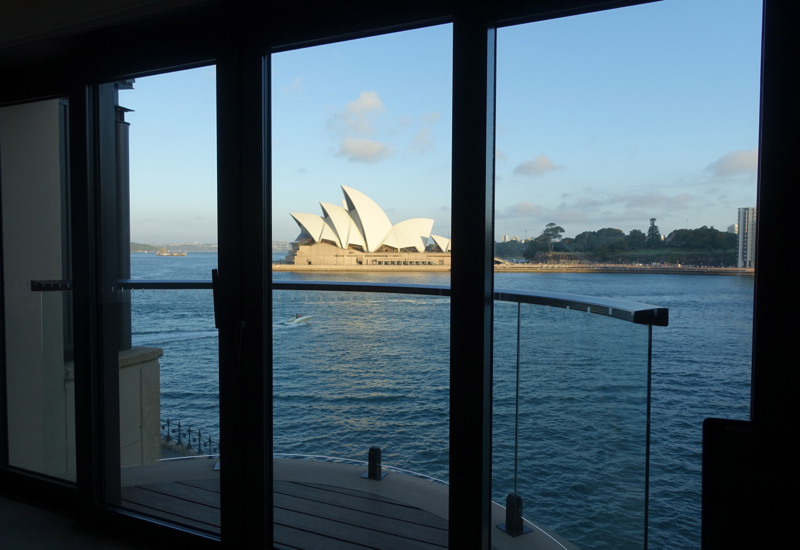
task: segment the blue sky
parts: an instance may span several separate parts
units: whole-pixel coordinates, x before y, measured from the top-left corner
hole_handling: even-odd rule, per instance
[[[132,90],[120,91],[120,104],[135,111],[126,114],[126,120],[130,122],[131,238],[133,242],[217,242],[216,181],[216,80],[213,66],[137,79]]]
[[[760,62],[761,0],[668,0],[653,4],[500,29],[498,33],[496,235],[536,236],[549,221],[563,226],[567,236],[604,227],[645,230],[652,216],[665,234],[675,228],[711,225],[723,229],[736,221],[736,208],[755,205]],[[434,233],[447,236],[450,231],[452,27],[446,25],[282,53],[272,56],[273,228],[275,240],[293,240],[299,231],[288,212],[321,213],[318,202],[341,203],[340,184],[354,187],[377,201],[394,224],[412,217],[434,218]],[[214,67],[138,79],[134,91],[121,92],[121,104],[137,110],[127,116],[131,122],[132,240],[140,242],[216,241]]]

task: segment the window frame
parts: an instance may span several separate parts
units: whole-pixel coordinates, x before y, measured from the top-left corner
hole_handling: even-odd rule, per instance
[[[216,545],[213,538],[151,520],[143,521],[135,514],[97,504],[108,478],[100,458],[111,451],[103,444],[102,421],[114,392],[100,371],[102,346],[99,258],[103,253],[97,230],[102,224],[98,201],[102,148],[98,142],[93,106],[99,83],[216,63],[218,71],[218,142],[219,166],[226,170],[220,209],[244,212],[243,220],[226,239],[238,243],[239,250],[261,250],[261,257],[242,262],[226,256],[224,273],[254,292],[248,303],[239,302],[234,315],[256,329],[269,322],[271,281],[265,243],[271,241],[269,114],[269,54],[279,51],[448,22],[454,23],[454,127],[482,128],[478,134],[453,135],[453,177],[467,178],[453,186],[453,234],[459,242],[477,242],[469,254],[483,258],[478,266],[468,266],[454,250],[451,342],[458,342],[450,362],[469,360],[475,364],[452,384],[451,411],[461,411],[471,398],[469,414],[451,424],[451,535],[451,547],[489,548],[491,526],[488,519],[491,485],[491,310],[492,272],[491,268],[493,132],[493,48],[490,36],[499,27],[644,3],[651,0],[574,0],[531,2],[510,0],[455,9],[448,2],[414,2],[373,12],[335,8],[323,3],[267,7],[248,2],[205,4],[97,30],[0,51],[0,72],[4,77],[0,106],[46,98],[70,97],[70,144],[73,271],[77,285],[74,290],[78,488],[67,487],[7,466],[4,355],[0,364],[0,482],[4,492],[71,511],[76,510],[92,521],[107,521],[192,543]],[[790,242],[783,225],[792,213],[784,195],[784,175],[792,165],[800,116],[795,98],[800,85],[791,49],[799,44],[794,28],[799,9],[776,0],[764,0],[758,195],[758,230],[753,349],[752,420],[777,430],[788,425],[796,415],[797,374],[782,365],[791,350],[793,323],[777,323],[781,311],[798,299],[781,291],[789,287],[792,270],[783,248]],[[223,498],[224,540],[267,545],[271,539],[271,469],[267,467],[271,450],[271,337],[251,341],[245,356],[264,365],[221,396],[225,427],[246,415],[255,419],[261,437],[240,445],[254,463],[233,465]],[[232,399],[247,398],[252,406],[238,411]],[[479,425],[482,437],[479,445],[466,444]],[[244,520],[230,515],[246,507],[251,511]],[[220,97],[239,98],[240,103],[221,105]],[[481,467],[469,469],[458,464],[475,460]],[[471,67],[461,66],[461,56],[473,62]],[[262,231],[242,233],[246,224]],[[175,28],[182,28],[181,41],[175,41]],[[481,197],[479,201],[465,200],[472,192]],[[237,153],[231,144],[244,144]]]

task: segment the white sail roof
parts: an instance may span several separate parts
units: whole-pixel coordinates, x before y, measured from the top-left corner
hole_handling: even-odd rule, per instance
[[[419,252],[424,252],[426,241],[434,224],[434,220],[423,218],[414,218],[396,224],[391,230],[390,235],[394,237],[399,244],[396,248],[400,249],[413,247]],[[389,237],[383,243],[388,245]]]
[[[311,236],[312,239],[316,242],[320,241],[323,229],[326,225],[322,217],[313,214],[299,213],[291,213],[290,215],[293,217],[300,227],[302,231]]]
[[[351,244],[358,245],[363,247],[363,240],[355,223],[348,212],[344,208],[330,203],[320,202],[323,211],[333,227],[338,239],[339,246],[345,250]]]
[[[338,239],[330,219],[326,217],[327,218],[323,218],[323,225],[322,232],[320,236],[320,240],[327,240],[336,243]]]
[[[431,234],[430,236],[434,241],[437,246],[444,252],[450,252],[451,244],[451,240],[447,238],[440,236]]]
[[[307,236],[315,242],[328,241],[346,250],[351,245],[360,246],[365,252],[374,252],[384,245],[398,250],[412,248],[424,253],[427,239],[431,237],[443,251],[450,251],[450,239],[430,235],[435,220],[424,218],[415,218],[403,221],[393,226],[384,212],[374,201],[359,191],[346,186],[341,186],[345,196],[343,202],[344,208],[330,203],[319,202],[325,217],[313,214],[295,213],[291,214],[302,230],[301,237]]]
[[[346,198],[350,214],[359,228],[364,239],[366,252],[373,252],[379,249],[384,240],[392,229],[392,225],[385,213],[375,202],[364,194],[352,188],[345,186],[341,186]]]

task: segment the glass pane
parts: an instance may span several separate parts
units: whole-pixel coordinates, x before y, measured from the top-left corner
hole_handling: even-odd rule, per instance
[[[414,285],[449,285],[450,265],[452,26],[445,25],[275,54],[271,56],[273,280],[276,284],[346,281],[364,284],[363,293],[278,289],[273,292],[273,349],[275,488],[275,544],[307,548],[329,548],[333,538],[372,547],[399,547],[447,544],[449,361],[449,300],[423,293],[406,295],[370,293],[367,284]],[[368,469],[370,448],[380,448],[382,471],[390,474],[380,481],[361,477]],[[330,494],[347,494],[346,511],[333,505]],[[309,504],[323,501],[316,510]]]
[[[215,67],[206,67],[139,79],[119,85],[117,114],[118,183],[124,179],[125,158],[129,155],[130,175],[129,193],[119,185],[121,199],[129,199],[130,250],[121,251],[128,262],[129,273],[120,273],[120,278],[136,281],[173,281],[173,289],[122,288],[119,299],[130,306],[128,316],[120,319],[119,386],[120,390],[121,502],[122,507],[213,534],[220,534],[219,441],[219,350],[211,289],[175,287],[174,281],[211,281],[211,270],[217,267],[216,138]],[[119,219],[124,233],[125,219]]]
[[[324,271],[368,273],[371,278],[392,282],[394,274],[402,272],[449,273],[450,258],[451,132],[452,30],[446,25],[276,54],[272,56],[272,163],[273,271],[313,278]]]
[[[496,252],[511,264],[499,267],[496,286],[612,297],[670,308],[670,328],[653,328],[653,397],[649,543],[659,547],[696,547],[700,546],[701,427],[704,417],[749,418],[754,266],[745,265],[751,255],[758,158],[762,15],[762,0],[710,0],[702,3],[673,0],[499,29],[497,63]]]
[[[550,307],[497,303],[495,328],[493,489],[495,501],[504,503],[508,492],[522,496],[524,516],[535,525],[529,538],[562,538],[581,548],[637,548],[644,543],[648,339],[648,327],[594,314]],[[519,375],[516,368],[518,311],[520,315]],[[496,513],[500,521],[505,522],[504,512]],[[505,535],[497,533],[495,538],[502,540]]]
[[[156,279],[210,279],[210,266],[216,267],[217,240],[216,95],[216,72],[214,66],[136,79],[131,90],[120,89],[120,105],[133,110],[123,116],[130,125],[130,234],[132,258],[137,258],[140,271],[132,274],[135,278]]]
[[[70,279],[70,264],[68,154],[68,106],[67,101],[55,99],[2,108],[0,112],[0,182],[2,187],[4,307],[9,460],[9,464],[39,473],[74,480],[75,470],[74,377],[73,358],[71,292],[61,290],[45,291],[32,290],[32,281],[55,281],[48,288],[58,288],[58,282]]]
[[[446,546],[448,501],[449,299],[439,296],[279,290],[274,292],[273,312],[274,370],[275,544],[293,547],[306,540],[306,547],[325,548],[331,537],[379,547],[395,547],[399,544]],[[371,447],[380,447],[381,469],[388,476],[380,481],[364,478],[369,471],[369,455]],[[299,322],[294,320],[295,311],[301,315]]]

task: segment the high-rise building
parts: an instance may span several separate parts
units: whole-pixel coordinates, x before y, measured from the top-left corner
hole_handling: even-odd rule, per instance
[[[738,260],[737,267],[751,268],[755,267],[756,218],[756,207],[738,208],[738,231],[739,239]]]
[[[729,226],[728,225],[727,232],[730,233],[739,235],[738,234],[739,228],[739,224],[737,223]]]

